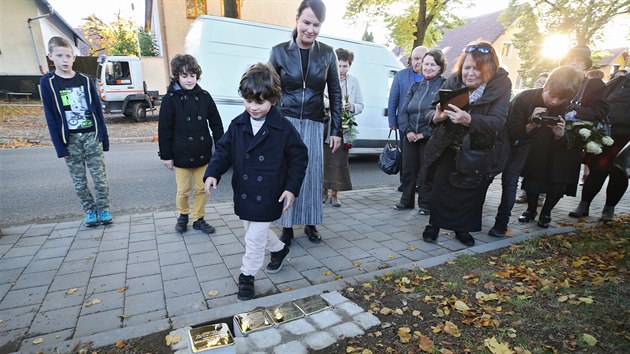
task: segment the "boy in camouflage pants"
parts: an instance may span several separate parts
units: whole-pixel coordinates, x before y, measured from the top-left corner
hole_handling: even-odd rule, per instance
[[[107,182],[103,151],[109,151],[109,142],[98,92],[94,83],[89,77],[73,70],[73,64],[75,57],[71,43],[63,37],[52,37],[48,44],[48,57],[55,64],[55,70],[44,75],[40,80],[41,94],[49,132],[58,157],[65,159],[76,193],[80,200],[86,216],[84,222],[87,227],[94,227],[101,223],[105,225],[112,223],[112,216],[109,207],[109,190]],[[89,190],[86,172],[86,165],[95,184],[96,201]]]

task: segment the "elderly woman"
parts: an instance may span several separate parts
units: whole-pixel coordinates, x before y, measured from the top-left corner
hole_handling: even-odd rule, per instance
[[[316,243],[321,242],[321,237],[315,225],[323,223],[323,205],[321,201],[323,190],[323,140],[325,111],[324,102],[324,90],[327,84],[328,95],[330,99],[331,125],[329,145],[333,153],[341,146],[341,105],[342,101],[336,57],[333,48],[316,40],[326,16],[326,8],[322,0],[303,0],[298,8],[296,18],[296,26],[289,41],[278,44],[271,49],[270,62],[280,76],[282,91],[282,95],[279,104],[283,115],[295,126],[308,149],[308,165],[302,187],[293,205],[277,222],[283,226],[283,230],[281,240],[289,246],[294,235],[292,226],[296,224],[305,224],[304,231],[310,241]]]
[[[333,154],[331,149],[328,145],[330,139],[325,139],[324,150],[324,167],[323,200],[324,204],[328,202],[334,207],[340,207],[341,203],[338,198],[338,191],[343,191],[352,190],[352,185],[348,163],[349,147],[344,146],[349,143],[351,148],[351,141],[346,141],[346,134],[349,131],[344,129],[344,134],[342,141],[344,148],[339,150]],[[364,106],[359,82],[357,78],[348,74],[350,68],[354,59],[354,53],[348,49],[339,48],[335,50],[338,60],[339,76],[343,102],[342,109],[344,113],[353,116],[360,114]],[[325,107],[329,108],[330,103],[327,95],[325,95]],[[327,124],[327,129],[330,129],[331,125]],[[329,188],[331,191],[329,196]]]
[[[403,177],[402,186],[402,195],[399,203],[394,205],[395,210],[413,209],[417,183],[419,213],[424,216],[429,214],[428,196],[431,190],[430,183],[425,182],[424,173],[421,169],[425,147],[432,133],[432,128],[425,116],[427,109],[434,110],[433,103],[441,86],[446,80],[442,75],[446,67],[445,55],[439,50],[431,50],[425,54],[422,63],[422,80],[414,83],[407,94],[405,103],[401,112],[402,123],[399,129],[404,133],[402,153],[402,173]],[[421,178],[417,179],[419,171]]]
[[[504,128],[506,122],[511,91],[511,82],[506,71],[499,67],[499,60],[495,51],[490,43],[479,41],[465,47],[464,51],[458,58],[454,68],[454,73],[443,85],[444,89],[457,90],[467,88],[468,104],[463,110],[452,104],[448,105],[448,109],[442,110],[439,105],[428,113],[428,117],[435,126],[432,138],[428,142],[425,151],[425,165],[434,171],[433,188],[430,198],[430,220],[423,233],[423,239],[427,242],[436,242],[440,228],[453,230],[457,239],[466,246],[473,246],[475,241],[470,232],[481,230],[482,210],[487,190],[492,179],[501,169],[499,161],[507,157],[503,152],[505,145],[506,134]]]

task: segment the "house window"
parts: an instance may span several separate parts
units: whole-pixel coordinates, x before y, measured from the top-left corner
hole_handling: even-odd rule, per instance
[[[191,19],[195,19],[197,17],[201,15],[206,15],[207,13],[206,0],[186,0],[187,9],[186,10],[187,18]]]
[[[222,0],[222,14],[224,17],[235,18],[237,19],[241,17],[240,16],[241,0]]]
[[[504,42],[502,45],[502,48],[501,53],[502,57],[511,58],[512,54],[512,47],[513,49],[512,43],[508,42]]]

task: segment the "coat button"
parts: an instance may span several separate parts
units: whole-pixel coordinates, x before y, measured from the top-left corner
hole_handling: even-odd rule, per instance
[[[204,138],[203,135],[202,137],[201,135],[200,140],[202,140],[203,142]]]
[[[257,179],[258,182],[260,182],[264,179],[263,178],[262,176],[258,176]]]
[[[184,101],[184,97],[181,97],[180,100],[183,101]]]
[[[247,197],[247,195],[246,194],[242,194],[241,197],[242,199],[246,199]]]
[[[258,195],[256,198],[257,201],[261,201],[262,200],[262,196]]]
[[[185,95],[183,96],[186,101],[188,98],[188,97],[189,96]]]
[[[250,156],[247,152],[244,157],[247,159],[249,159]]]
[[[204,159],[204,155],[202,155],[201,154],[200,159]]]
[[[196,118],[200,121],[203,119],[201,118],[203,117],[199,116]]]
[[[189,139],[189,141],[193,141],[193,137],[189,137],[188,141]]]
[[[265,156],[261,155],[258,157],[259,161],[262,161],[260,162],[264,161],[264,157]]]
[[[189,121],[192,119],[190,117],[186,117],[186,120]]]
[[[200,99],[198,97],[194,97],[196,98],[194,99],[198,101]]]
[[[242,176],[243,180],[248,180],[248,176],[249,175],[245,174]]]
[[[193,158],[188,159],[192,162],[193,160],[194,162],[194,158]]]

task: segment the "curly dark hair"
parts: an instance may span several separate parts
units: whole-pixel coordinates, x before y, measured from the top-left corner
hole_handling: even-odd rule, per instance
[[[177,54],[171,61],[171,82],[178,82],[179,76],[184,73],[195,74],[199,81],[202,72],[201,68],[198,63],[196,59],[191,55],[187,54]]]
[[[244,99],[261,101],[266,100],[274,104],[278,102],[281,96],[281,85],[279,76],[273,67],[267,63],[256,63],[248,68],[243,75],[240,82],[238,92]]]

